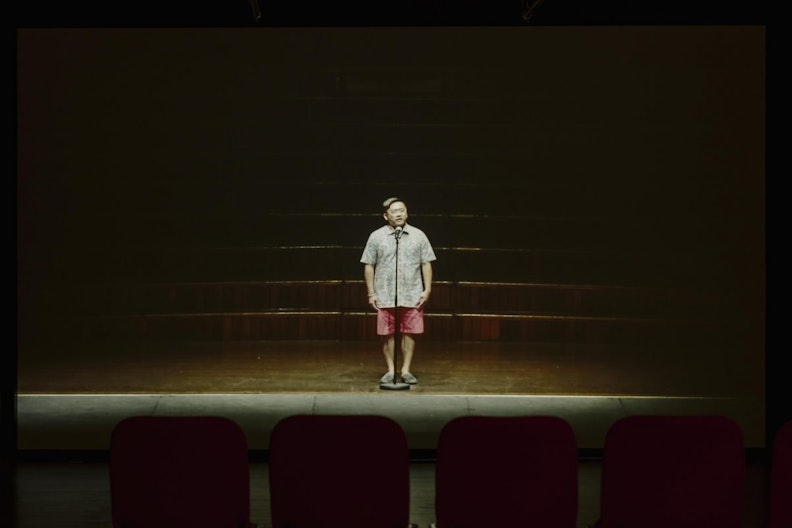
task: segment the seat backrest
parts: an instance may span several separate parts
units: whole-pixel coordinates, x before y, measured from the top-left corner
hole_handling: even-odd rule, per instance
[[[600,528],[620,528],[626,526],[692,528],[710,527],[727,528],[741,528],[744,503],[745,452],[742,431],[736,422],[724,416],[654,416],[628,416],[614,423],[607,432],[603,450],[600,515]]]
[[[575,528],[577,524],[578,498],[578,455],[575,435],[570,425],[561,418],[549,416],[513,416],[505,417],[463,416],[451,420],[441,429],[437,444],[435,486],[435,511],[437,528],[450,528],[466,526],[531,526],[547,528]]]
[[[781,425],[774,435],[771,465],[769,513],[769,528],[792,528],[792,419]]]
[[[409,453],[405,434],[401,426],[388,417],[372,415],[293,415],[280,420],[272,429],[269,446],[269,481],[272,528],[335,528],[406,528],[409,523]]]
[[[180,416],[137,416],[124,419],[115,426],[111,434],[109,471],[113,528],[152,528],[182,526],[202,526],[240,528],[249,527],[250,481],[248,448],[245,434],[237,424],[229,419],[213,416],[188,417]]]

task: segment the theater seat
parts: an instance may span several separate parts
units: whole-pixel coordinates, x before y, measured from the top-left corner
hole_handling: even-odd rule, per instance
[[[741,528],[744,499],[745,454],[742,431],[734,421],[724,416],[656,416],[630,416],[613,423],[606,436],[603,453],[601,484],[600,528],[619,528],[637,526],[644,528],[700,528],[704,527]]]
[[[115,426],[111,434],[109,472],[113,528],[172,528],[176,526],[246,528],[254,526],[249,522],[249,503],[250,499],[248,450],[245,434],[236,423],[226,418],[212,416],[190,417],[137,416],[124,419]]]
[[[771,465],[769,515],[769,528],[792,528],[792,419],[782,425],[777,431],[774,436]]]
[[[500,417],[464,416],[453,419],[443,427],[438,438],[436,468],[436,521],[432,526],[438,528],[522,526],[549,528],[576,528],[578,506],[578,471],[576,438],[570,425],[561,418],[549,416],[520,416]]]
[[[269,475],[272,528],[405,528],[409,526],[409,454],[405,432],[394,420],[383,416],[368,415],[293,415],[280,420],[272,429],[269,446]]]

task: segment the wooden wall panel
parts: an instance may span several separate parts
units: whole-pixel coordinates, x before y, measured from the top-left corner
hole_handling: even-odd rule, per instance
[[[408,201],[411,222],[428,233],[438,256],[430,315],[440,321],[426,337],[453,340],[641,341],[666,336],[709,339],[715,334],[762,333],[764,310],[764,34],[761,28],[559,28],[555,31],[516,32],[509,28],[469,28],[438,32],[428,28],[358,28],[341,32],[303,29],[271,32],[181,31],[133,32],[78,31],[20,33],[20,283],[21,335],[58,337],[69,327],[89,339],[370,339],[367,310],[360,258],[368,234],[383,224],[378,205],[388,196],[400,195]],[[525,61],[525,49],[547,50]],[[168,82],[149,83],[165,71]]]

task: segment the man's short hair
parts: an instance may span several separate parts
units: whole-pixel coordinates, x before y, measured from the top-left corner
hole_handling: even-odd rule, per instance
[[[384,201],[382,205],[383,209],[383,212],[387,212],[390,206],[395,202],[401,202],[406,204],[403,200],[397,197],[390,197]]]

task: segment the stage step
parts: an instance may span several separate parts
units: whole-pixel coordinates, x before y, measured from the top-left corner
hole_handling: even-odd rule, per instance
[[[138,283],[94,284],[84,286],[76,297],[75,312],[87,316],[112,316],[260,312],[334,312],[343,313],[368,310],[366,286],[362,280],[342,280],[308,281],[289,281],[224,282],[208,283]],[[714,317],[727,303],[719,292],[701,287],[685,289],[670,287],[636,287],[597,285],[435,281],[428,311],[440,313],[473,313],[481,315],[536,315],[586,317],[697,318]]]
[[[277,281],[198,283],[95,284],[83,287],[68,320],[62,322],[65,332],[82,341],[237,340],[376,340],[374,313],[366,304],[366,289],[362,280],[297,281]],[[718,342],[734,331],[733,322],[729,317],[731,300],[717,290],[593,285],[436,281],[428,307],[425,339],[437,341],[514,341],[623,344],[690,342]]]
[[[82,341],[237,341],[260,340],[337,340],[348,341],[377,340],[375,314],[371,312],[277,312],[206,313],[111,316],[92,316],[81,319],[81,327],[75,329]],[[643,344],[647,343],[671,345],[681,342],[715,345],[725,342],[725,337],[717,323],[705,321],[698,322],[682,319],[513,314],[489,314],[428,312],[426,318],[426,330],[422,340],[454,342],[463,341],[540,342],[575,344]]]

